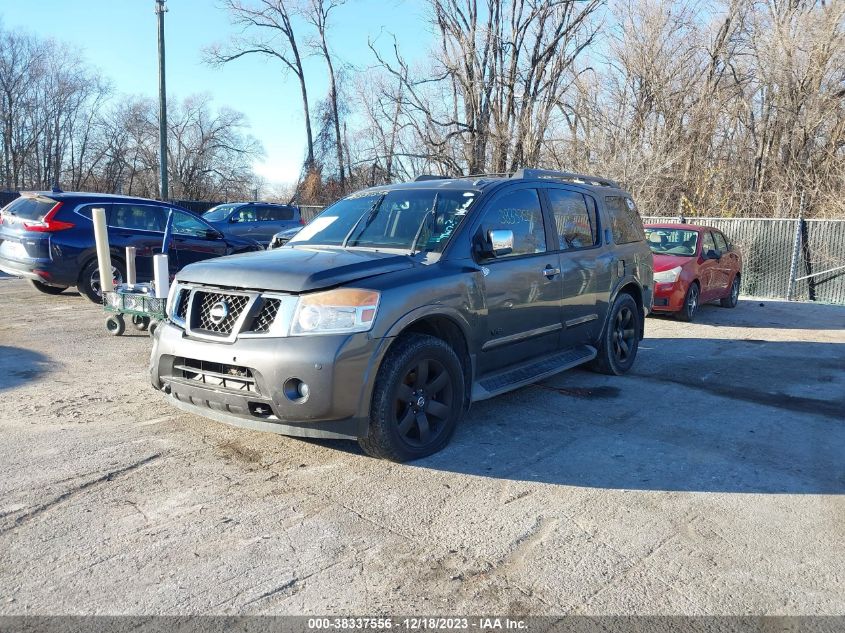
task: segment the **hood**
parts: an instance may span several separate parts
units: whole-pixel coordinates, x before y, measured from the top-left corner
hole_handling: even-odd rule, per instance
[[[653,253],[653,260],[654,264],[653,268],[654,272],[659,272],[672,269],[678,266],[683,266],[690,264],[697,259],[694,257]]]
[[[412,268],[415,264],[408,256],[366,251],[311,247],[297,247],[242,254],[202,261],[188,266],[178,273],[177,280],[225,287],[297,293],[326,288],[377,275]]]

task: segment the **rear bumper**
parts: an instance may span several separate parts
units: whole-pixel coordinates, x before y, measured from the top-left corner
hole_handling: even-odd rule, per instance
[[[65,287],[76,285],[77,280],[72,271],[68,270],[66,266],[58,265],[51,259],[32,259],[24,261],[0,257],[0,271],[10,275],[16,276],[39,281],[49,285]]]
[[[0,271],[13,276],[22,277],[28,279],[43,281],[42,277],[32,270],[32,266],[27,265],[0,257]]]
[[[157,333],[150,361],[151,385],[168,394],[173,404],[181,409],[231,425],[294,436],[322,438],[357,438],[367,435],[368,413],[374,378],[388,339],[372,339],[367,335],[272,338],[267,337],[241,338],[230,344],[188,338],[182,329],[164,322]],[[225,385],[215,384],[213,378],[206,382],[181,368],[187,365],[225,365],[224,375],[248,375],[253,382],[246,388],[238,387],[238,378],[227,379]],[[306,398],[293,399],[284,387],[292,378],[306,383],[310,392]]]

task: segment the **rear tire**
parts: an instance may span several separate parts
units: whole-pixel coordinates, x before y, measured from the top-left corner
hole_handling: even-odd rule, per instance
[[[93,259],[87,263],[80,274],[79,282],[77,288],[80,293],[91,301],[100,304],[102,303],[102,296],[100,292],[99,277],[99,268],[97,260]],[[125,270],[122,263],[116,260],[112,260],[112,267],[114,278],[116,284],[121,284],[125,278]]]
[[[734,277],[730,290],[730,294],[726,297],[720,299],[720,306],[727,308],[735,308],[738,302],[740,283],[740,278],[738,275]]]
[[[630,294],[624,293],[618,295],[611,308],[608,320],[596,358],[589,364],[590,368],[597,372],[609,375],[621,375],[630,370],[636,358],[641,328],[641,314],[636,302]]]
[[[371,404],[368,435],[359,439],[360,446],[369,456],[400,462],[421,458],[435,453],[447,445],[463,412],[465,389],[463,369],[455,351],[443,340],[424,334],[409,334],[396,341],[388,351],[378,372]]]
[[[134,315],[132,317],[132,323],[135,328],[139,331],[146,331],[150,326],[151,321],[149,317]]]
[[[697,282],[690,283],[690,285],[684,299],[684,306],[676,315],[679,320],[687,322],[691,322],[694,318],[700,303],[700,288]]]
[[[37,290],[45,294],[52,295],[56,295],[60,294],[67,289],[67,286],[52,286],[37,280],[29,280],[30,285]]]

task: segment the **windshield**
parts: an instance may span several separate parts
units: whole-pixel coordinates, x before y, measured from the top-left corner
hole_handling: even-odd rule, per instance
[[[648,243],[652,252],[656,254],[664,254],[680,256],[695,256],[698,240],[698,232],[691,230],[664,228],[646,228],[645,231]]]
[[[214,207],[203,214],[204,219],[211,222],[217,222],[226,220],[231,211],[235,208],[235,205],[229,204],[225,204]]]
[[[422,252],[442,252],[449,239],[466,214],[478,195],[478,191],[456,190],[431,190],[407,189],[357,194],[346,198],[329,207],[304,228],[290,241],[289,245],[322,245],[394,249]]]

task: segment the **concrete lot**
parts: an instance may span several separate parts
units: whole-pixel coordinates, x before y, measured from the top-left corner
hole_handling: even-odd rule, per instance
[[[650,319],[634,374],[616,379],[578,370],[474,407],[447,450],[420,463],[397,465],[366,458],[349,442],[309,442],[236,429],[179,412],[149,387],[145,369],[151,341],[144,335],[107,337],[100,310],[71,291],[57,297],[40,296],[20,280],[0,277],[0,614],[242,613],[423,614],[489,613],[536,614],[843,614],[845,606],[845,308],[745,300],[733,311],[707,305],[693,326],[661,318]]]

